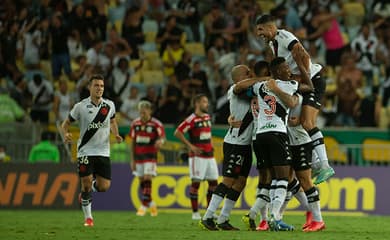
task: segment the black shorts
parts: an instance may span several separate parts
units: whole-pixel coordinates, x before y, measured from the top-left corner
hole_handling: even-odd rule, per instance
[[[320,73],[317,73],[311,80],[313,84],[314,88],[314,91],[302,94],[303,98],[302,105],[308,105],[313,107],[317,109],[321,109],[321,105],[322,97],[324,96],[326,88],[326,80],[322,77]]]
[[[112,180],[111,179],[111,166],[109,157],[99,156],[83,156],[85,157],[81,157],[77,158],[78,164],[78,172],[80,177],[83,177],[88,176],[92,174],[95,175],[93,176],[98,175],[106,179]]]
[[[292,166],[295,171],[301,171],[306,170],[311,168],[312,157],[312,153],[313,147],[312,142],[310,142],[305,144],[294,146],[290,146],[290,148],[292,156]]]
[[[265,160],[264,162],[264,158],[262,158],[262,156],[260,152],[256,146],[257,146],[256,140],[251,141],[253,142],[253,150],[255,154],[256,158],[256,168],[259,170],[266,169],[271,167],[271,165],[266,165]]]
[[[222,169],[222,175],[226,177],[237,178],[240,176],[248,177],[252,164],[252,149],[251,145],[241,145],[231,144],[224,142],[223,145],[223,151],[224,157]]]
[[[260,151],[259,152],[264,160],[264,164],[267,166],[283,166],[292,164],[292,160],[290,151],[288,147],[288,137],[286,133],[276,132],[269,132],[257,134],[256,139],[256,151]]]

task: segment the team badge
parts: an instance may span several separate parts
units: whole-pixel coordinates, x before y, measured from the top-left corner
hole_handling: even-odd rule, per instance
[[[107,115],[108,111],[109,110],[105,107],[102,107],[100,111],[101,114],[103,115]]]
[[[147,126],[146,128],[146,132],[151,133],[153,129],[152,128],[151,126]]]

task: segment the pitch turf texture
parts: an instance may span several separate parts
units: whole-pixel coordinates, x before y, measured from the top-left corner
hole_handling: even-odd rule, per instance
[[[304,233],[299,229],[305,218],[302,214],[286,214],[285,221],[292,224],[298,229],[293,232],[251,232],[246,230],[244,225],[241,221],[242,214],[235,212],[231,218],[231,223],[242,231],[218,231],[212,232],[201,229],[196,221],[191,220],[190,212],[182,213],[174,213],[170,211],[161,211],[157,217],[136,217],[135,212],[115,211],[94,211],[95,226],[91,228],[83,227],[82,222],[82,211],[55,211],[47,210],[37,211],[15,210],[0,210],[0,240],[31,239],[62,239],[66,240],[77,239],[109,240],[116,239],[138,240],[151,239],[161,239],[174,240],[178,239],[193,240],[215,240],[267,239],[274,240],[281,239],[286,240],[297,239],[301,240],[310,239],[320,240],[343,239],[373,239],[377,240],[390,239],[390,217],[368,216],[334,216],[323,214],[328,228],[322,232]]]

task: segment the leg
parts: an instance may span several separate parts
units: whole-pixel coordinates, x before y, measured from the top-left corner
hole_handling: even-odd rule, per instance
[[[84,226],[93,226],[93,220],[91,208],[92,198],[92,180],[93,178],[91,173],[90,175],[82,177],[81,178],[81,203],[85,221]]]
[[[325,181],[335,174],[333,168],[329,167],[328,159],[324,142],[324,138],[320,130],[316,126],[316,121],[319,110],[316,108],[309,105],[302,105],[301,121],[302,125],[309,135],[313,142],[313,148],[320,160],[321,164],[321,171],[318,176],[315,183],[316,185]]]

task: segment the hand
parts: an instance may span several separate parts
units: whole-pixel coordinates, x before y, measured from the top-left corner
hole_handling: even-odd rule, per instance
[[[123,140],[123,138],[119,135],[117,135],[115,136],[117,143],[121,143]]]
[[[271,79],[267,81],[266,84],[267,88],[272,91],[273,91],[278,88],[278,87],[275,80],[273,79]]]
[[[64,138],[64,143],[66,143],[67,144],[72,142],[72,133],[65,133]]]
[[[193,145],[190,146],[190,151],[194,153],[196,155],[198,155],[202,153],[202,150],[199,148]]]
[[[158,139],[155,143],[155,147],[158,149],[160,149],[163,144],[164,144],[164,140],[162,139]]]
[[[239,128],[241,126],[242,122],[243,121],[235,120],[234,116],[230,115],[228,118],[228,123],[231,127],[235,128]]]
[[[131,169],[133,173],[136,169],[136,166],[135,161],[132,161],[131,164]]]

